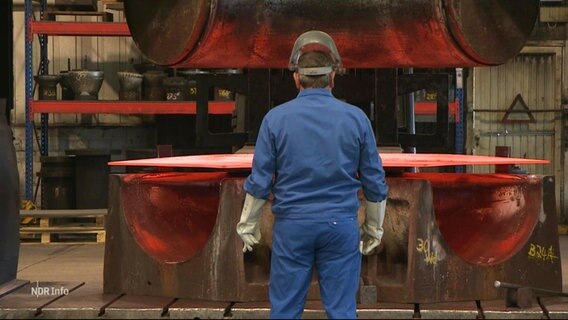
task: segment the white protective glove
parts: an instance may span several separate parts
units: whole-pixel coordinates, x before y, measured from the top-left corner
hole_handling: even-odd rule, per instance
[[[244,244],[243,248],[243,252],[252,251],[254,245],[259,243],[261,236],[258,224],[258,220],[261,212],[261,208],[267,200],[256,198],[248,193],[247,192],[242,211],[240,221],[237,225],[236,229]]]
[[[383,224],[386,208],[386,199],[380,202],[372,202],[365,199],[365,220],[360,229],[362,245],[361,246],[361,254],[368,255],[380,244],[384,232],[383,228]]]

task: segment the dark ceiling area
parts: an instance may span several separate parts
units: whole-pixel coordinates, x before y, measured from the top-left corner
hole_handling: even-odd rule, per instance
[[[13,25],[12,8],[13,5],[11,0],[9,1],[0,1],[0,32],[3,36],[0,39],[0,99],[6,99],[8,105],[7,112],[9,115],[9,111],[13,106],[13,33],[12,29]]]

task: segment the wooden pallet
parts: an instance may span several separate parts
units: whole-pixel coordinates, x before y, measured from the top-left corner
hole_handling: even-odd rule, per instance
[[[42,243],[67,242],[90,242],[103,243],[105,240],[105,234],[104,221],[107,213],[107,209],[84,209],[82,210],[21,210],[19,215],[23,218],[26,217],[32,217],[39,220],[39,225],[20,227],[20,237],[22,241],[38,241]],[[71,223],[57,223],[57,219],[63,218],[77,220]],[[84,234],[97,234],[94,239],[85,238]]]

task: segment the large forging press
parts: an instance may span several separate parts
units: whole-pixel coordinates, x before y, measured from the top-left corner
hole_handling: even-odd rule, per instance
[[[436,74],[431,82],[423,75],[398,75],[395,68],[433,68],[501,65],[520,51],[533,27],[538,13],[538,0],[489,0],[305,1],[185,0],[172,1],[125,0],[125,11],[133,38],[146,57],[154,63],[167,66],[213,70],[235,68],[243,72],[223,75],[213,73],[197,77],[198,91],[195,135],[197,145],[226,144],[240,148],[245,141],[253,142],[260,120],[272,104],[294,97],[296,93],[285,69],[294,39],[305,30],[318,29],[328,32],[335,40],[348,70],[345,76],[339,78],[335,92],[348,101],[374,103],[375,111],[372,115],[379,143],[413,146],[447,143],[448,121],[448,79]],[[493,288],[495,280],[557,291],[562,287],[553,178],[532,175],[433,173],[407,173],[388,169],[387,179],[390,189],[388,197],[383,250],[363,259],[361,284],[376,289],[377,301],[412,303],[483,300],[504,297],[504,292]],[[242,186],[248,172],[244,170],[201,170],[194,168],[188,171],[111,175],[104,275],[104,292],[166,296],[215,301],[267,301],[272,221],[269,202],[265,205],[261,223],[262,240],[252,253],[242,253],[242,243],[235,231],[245,196]],[[438,90],[438,121],[435,135],[399,133],[395,111],[397,95],[430,87]],[[246,132],[210,133],[207,128],[208,86],[222,85],[246,96]],[[319,295],[315,279],[308,298],[317,299]]]

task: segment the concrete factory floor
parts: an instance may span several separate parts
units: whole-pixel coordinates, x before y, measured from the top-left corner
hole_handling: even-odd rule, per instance
[[[224,303],[201,302],[170,298],[102,295],[104,244],[22,244],[20,254],[18,279],[30,281],[30,284],[0,298],[0,319],[11,318],[104,318],[233,318],[267,318],[269,307],[267,303],[245,304],[239,303],[232,305]],[[425,318],[476,318],[480,313],[474,301],[470,303],[451,303],[420,305],[420,317]],[[545,318],[545,314],[534,300],[532,308],[524,309],[505,308],[503,300],[480,303],[485,318]],[[378,304],[378,306],[360,307],[359,318],[412,318],[414,313],[413,305]],[[542,298],[550,318],[568,318],[568,297]],[[568,291],[568,236],[561,236],[560,241],[564,291]],[[303,317],[312,318],[325,318],[319,303],[310,302]],[[38,287],[46,287],[67,295],[54,301],[54,295],[37,292]]]

